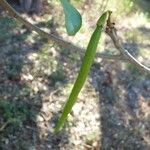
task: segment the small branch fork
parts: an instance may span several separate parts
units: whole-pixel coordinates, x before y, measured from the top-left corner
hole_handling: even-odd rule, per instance
[[[112,59],[119,60],[128,61],[133,64],[138,68],[144,73],[150,73],[150,68],[149,68],[142,64],[134,57],[125,49],[123,47],[121,43],[117,34],[117,31],[115,27],[114,28],[114,23],[111,22],[111,11],[107,22],[106,33],[109,35],[113,42],[116,49],[121,53],[118,55],[112,55],[104,53],[99,53],[98,52],[97,57],[107,59]],[[45,32],[36,26],[32,24],[26,20],[10,6],[6,1],[7,0],[0,0],[0,5],[3,6],[4,10],[11,16],[15,18],[15,19],[19,21],[32,31],[34,31],[40,35],[41,36],[50,40],[56,44],[64,48],[70,49],[76,51],[78,50],[79,51],[82,53],[86,52],[84,51],[86,50],[82,48],[74,45],[74,44],[65,40],[64,41],[62,37],[59,37],[53,34]]]
[[[114,26],[115,24],[111,22],[111,16],[110,18],[111,14],[111,13],[110,11],[109,17],[107,21],[106,33],[109,35],[113,42],[115,47],[116,47],[117,50],[119,50],[120,54],[123,58],[128,59],[126,60],[134,64],[137,68],[141,69],[142,72],[145,72],[150,73],[150,68],[147,67],[141,63],[134,57],[127,51],[129,50],[124,49],[117,34],[117,31],[115,27]]]

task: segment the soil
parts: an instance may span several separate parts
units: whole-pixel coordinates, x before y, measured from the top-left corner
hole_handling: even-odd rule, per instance
[[[150,76],[142,73],[137,68],[130,64],[117,60],[103,60],[99,58],[95,59],[92,66],[90,74],[83,89],[79,95],[78,100],[71,113],[65,126],[59,134],[55,135],[53,133],[54,126],[62,110],[62,107],[66,99],[69,94],[74,81],[81,64],[81,56],[80,52],[73,52],[69,50],[61,48],[29,31],[22,25],[6,15],[5,13],[1,13],[0,18],[0,149],[5,150],[94,150],[150,150]],[[122,33],[131,32],[123,20],[119,27],[119,32],[124,45],[128,49],[133,49],[130,52],[138,58],[141,54],[139,50],[142,47],[150,48],[146,42],[149,37],[146,30],[150,31],[149,24],[147,21],[147,27],[143,28],[136,28],[145,38],[142,46],[137,44],[137,39],[131,39],[131,35],[127,40]],[[59,35],[61,31],[56,32],[56,27],[58,28],[59,24],[55,24],[55,20],[51,19],[46,25],[43,21],[43,16],[23,16],[42,28],[51,27],[53,33]],[[149,62],[148,55],[143,55],[142,63],[148,66]],[[110,39],[107,39],[105,43],[110,43]],[[108,49],[113,46],[108,44]],[[81,39],[80,44],[82,43],[82,38],[80,34]],[[75,38],[76,42],[79,40]]]

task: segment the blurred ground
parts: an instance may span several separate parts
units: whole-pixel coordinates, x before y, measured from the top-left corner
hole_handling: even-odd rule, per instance
[[[53,136],[52,130],[62,109],[63,104],[68,96],[81,64],[81,56],[80,52],[74,52],[70,50],[61,48],[42,38],[38,35],[27,30],[23,25],[9,17],[3,11],[0,15],[0,149],[5,150],[101,150],[150,150],[150,76],[140,73],[140,71],[130,64],[115,60],[108,61],[97,58],[94,62],[89,76],[83,90],[79,96],[78,101],[69,117],[65,127],[58,135]],[[74,37],[68,37],[65,32],[62,13],[62,9],[57,1],[52,0],[50,4],[46,6],[44,12],[41,16],[21,14],[27,19],[48,32],[51,32],[70,40],[78,45],[86,47],[90,36],[95,26],[95,23],[101,12],[106,7],[115,10],[114,17],[119,34],[123,42],[124,47],[130,51],[136,58],[144,64],[150,67],[150,46],[149,42],[150,32],[150,12],[147,8],[150,4],[149,0],[131,2],[130,0],[124,1],[119,1],[113,0],[101,2],[97,0],[85,0],[81,2],[77,2],[73,1],[83,16],[83,26],[78,34]],[[106,36],[106,40],[102,40],[103,45],[99,46],[99,51],[103,51],[107,48],[107,51],[114,52],[115,50],[110,39]]]

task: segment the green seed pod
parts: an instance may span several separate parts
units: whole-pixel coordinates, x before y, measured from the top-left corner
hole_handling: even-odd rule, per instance
[[[72,90],[68,99],[69,100],[67,100],[62,113],[56,125],[55,129],[55,133],[59,132],[60,128],[61,129],[65,122],[69,113],[71,112],[72,108],[75,103],[80,92],[85,82],[91,67],[96,51],[99,41],[101,37],[101,35],[103,28],[106,23],[109,13],[109,11],[104,12],[102,15],[99,19],[97,23],[97,24],[96,28],[91,37],[85,53],[81,67],[77,78],[75,82]]]
[[[60,0],[63,7],[63,8],[65,15],[65,24],[68,35],[74,36],[72,35],[74,35],[78,32],[81,27],[82,23],[82,19],[80,14],[74,6],[70,4],[71,3],[67,0]]]

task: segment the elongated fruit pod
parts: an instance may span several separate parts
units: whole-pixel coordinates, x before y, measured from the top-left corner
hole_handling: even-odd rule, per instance
[[[91,37],[85,53],[81,67],[77,78],[74,84],[73,88],[69,97],[65,105],[62,113],[56,125],[55,129],[55,133],[56,133],[61,129],[65,122],[69,113],[71,112],[72,108],[76,101],[78,95],[82,88],[84,84],[91,67],[96,51],[99,40],[101,36],[102,30],[105,24],[109,14],[109,11],[103,13],[101,17],[99,19],[97,23],[97,26]]]
[[[65,16],[65,24],[68,35],[74,36],[72,35],[74,35],[78,32],[81,27],[82,23],[82,19],[80,14],[75,7],[71,4],[70,3],[68,0],[60,0],[63,7],[64,12]]]

